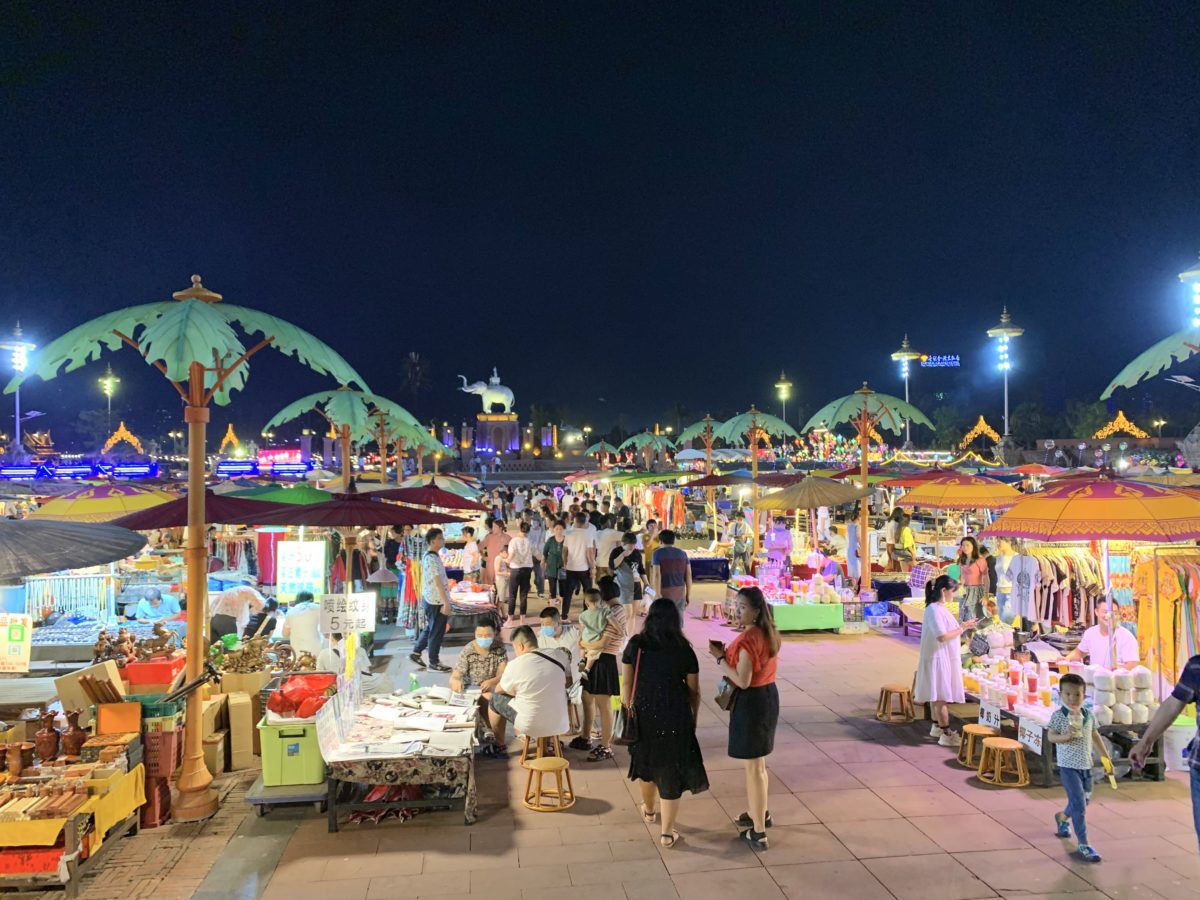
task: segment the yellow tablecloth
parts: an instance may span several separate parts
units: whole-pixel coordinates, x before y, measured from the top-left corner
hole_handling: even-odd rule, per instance
[[[144,787],[144,767],[139,764],[135,769],[116,782],[111,790],[104,795],[89,798],[73,815],[94,814],[97,839],[92,849],[98,848],[104,833],[110,828],[124,819],[145,802]],[[60,835],[67,822],[66,817],[12,822],[0,822],[0,847],[31,846],[52,846],[57,843]]]

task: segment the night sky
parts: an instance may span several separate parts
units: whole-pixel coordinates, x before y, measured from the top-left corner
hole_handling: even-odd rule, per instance
[[[1126,361],[1191,318],[1178,274],[1200,251],[1200,24],[1188,4],[986,4],[418,3],[3,4],[0,8],[0,328],[17,318],[37,342],[118,306],[166,298],[197,272],[229,301],[266,309],[318,333],[352,362],[377,392],[398,398],[423,417],[456,420],[477,411],[477,400],[455,392],[458,372],[476,381],[498,367],[524,415],[535,401],[579,423],[646,425],[681,403],[692,417],[759,404],[777,410],[772,383],[785,368],[807,412],[862,383],[903,394],[891,354],[907,330],[918,349],[963,357],[963,369],[916,373],[913,398],[944,390],[998,422],[1002,392],[985,334],[1005,303],[1027,334],[1015,344],[1014,399],[1093,400]],[[326,383],[291,362],[263,358],[233,409],[236,421],[258,424],[283,404]],[[128,417],[145,427],[176,410],[173,392],[128,351],[112,355]],[[95,363],[76,376],[27,386],[25,406],[46,409],[52,429],[101,404]],[[430,361],[432,389],[413,403],[399,393],[402,357],[412,350]]]

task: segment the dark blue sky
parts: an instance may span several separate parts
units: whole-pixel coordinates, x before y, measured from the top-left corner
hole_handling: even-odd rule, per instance
[[[264,308],[318,332],[355,364],[378,393],[397,395],[402,355],[416,349],[432,363],[433,389],[414,408],[421,416],[460,419],[476,402],[454,391],[457,373],[481,379],[497,364],[523,410],[540,401],[598,422],[624,411],[636,427],[680,402],[694,413],[773,402],[772,382],[785,367],[809,410],[869,378],[880,388],[903,393],[888,356],[906,330],[920,349],[963,355],[963,371],[918,374],[913,390],[959,389],[968,403],[998,420],[1001,391],[984,335],[1005,302],[1028,333],[1016,346],[1015,398],[1094,399],[1124,362],[1186,321],[1186,298],[1175,277],[1200,250],[1200,25],[1188,4],[893,4],[297,3],[281,4],[7,4],[0,8],[0,310],[41,341],[114,306],[166,297],[196,272],[231,301]],[[234,417],[253,421],[323,382],[277,361],[258,365]],[[70,418],[101,372],[88,369],[57,387],[29,385],[27,403]],[[111,358],[142,409],[173,409],[172,392],[142,372],[134,355]]]

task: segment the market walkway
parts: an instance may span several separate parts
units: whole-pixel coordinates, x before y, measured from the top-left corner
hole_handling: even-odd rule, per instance
[[[334,836],[314,811],[279,811],[262,820],[228,809],[222,814],[245,817],[192,897],[279,900],[345,900],[469,896],[500,900],[698,900],[750,896],[758,900],[787,897],[869,900],[888,897],[948,900],[1002,896],[1068,895],[1079,900],[1095,897],[1194,897],[1200,889],[1200,868],[1186,783],[1176,775],[1164,784],[1122,784],[1118,792],[1099,786],[1088,819],[1093,841],[1106,860],[1090,867],[1067,856],[1067,844],[1052,837],[1054,812],[1064,804],[1060,790],[1000,790],[981,787],[917,726],[882,726],[872,718],[880,684],[911,679],[917,642],[875,634],[858,637],[822,635],[788,637],[780,662],[781,720],[770,768],[771,850],[759,854],[738,843],[734,820],[745,808],[742,764],[725,756],[726,728],[713,701],[715,670],[702,660],[703,705],[698,733],[712,784],[708,794],[683,799],[679,827],[684,839],[671,851],[659,850],[656,828],[641,823],[621,750],[616,763],[588,764],[576,753],[571,765],[580,802],[564,813],[534,814],[519,806],[523,780],[516,761],[479,760],[480,821],[464,828],[460,813],[427,813],[410,822],[347,827]],[[689,619],[688,634],[699,649],[714,635],[727,640],[731,632],[713,623]],[[109,880],[107,893],[88,892],[89,897],[133,897]],[[408,678],[398,653],[392,667]],[[129,843],[154,839],[150,831]],[[213,853],[211,841],[195,853]]]

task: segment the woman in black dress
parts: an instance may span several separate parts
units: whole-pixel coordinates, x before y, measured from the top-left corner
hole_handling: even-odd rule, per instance
[[[661,810],[661,844],[670,850],[680,838],[675,824],[683,791],[698,793],[708,789],[708,781],[694,728],[700,700],[697,657],[683,633],[677,607],[672,600],[661,598],[653,601],[641,632],[630,639],[623,654],[622,704],[632,706],[639,728],[639,740],[630,747],[631,760],[627,777],[639,782],[643,800],[640,812],[647,823],[652,825]]]

